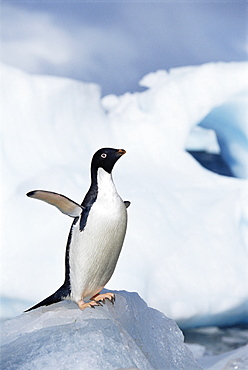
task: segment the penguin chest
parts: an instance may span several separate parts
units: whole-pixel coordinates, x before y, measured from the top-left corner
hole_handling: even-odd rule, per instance
[[[127,214],[125,206],[122,200],[116,192],[110,195],[105,193],[100,192],[95,202],[92,206],[88,215],[87,222],[82,232],[79,228],[79,222],[75,225],[72,234],[72,240],[70,248],[70,274],[72,299],[77,301],[83,298],[89,299],[103,288],[112,276],[121,250],[125,235],[127,222]]]

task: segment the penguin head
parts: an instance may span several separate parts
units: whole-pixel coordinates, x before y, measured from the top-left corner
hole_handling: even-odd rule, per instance
[[[91,164],[92,169],[96,170],[101,167],[102,168],[110,174],[116,162],[120,157],[126,153],[127,152],[123,149],[103,148],[97,151],[93,156]]]

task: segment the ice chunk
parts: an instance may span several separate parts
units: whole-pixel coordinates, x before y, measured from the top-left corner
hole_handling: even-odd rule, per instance
[[[115,304],[107,303],[102,307],[98,307],[94,309],[89,308],[82,312],[75,303],[66,301],[46,307],[40,308],[5,322],[2,326],[2,335],[3,341],[1,349],[1,358],[2,364],[1,369],[9,369],[17,367],[21,369],[82,369],[107,370],[123,368],[137,368],[143,370],[161,369],[172,370],[201,369],[195,361],[191,352],[183,342],[183,335],[175,322],[156,310],[149,308],[141,298],[135,293],[124,292],[117,292]]]

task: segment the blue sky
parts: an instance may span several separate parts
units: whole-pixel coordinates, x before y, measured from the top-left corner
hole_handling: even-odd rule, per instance
[[[163,1],[101,1],[97,2],[71,1],[20,1],[1,0],[1,60],[6,63],[23,69],[29,72],[69,77],[88,82],[95,82],[101,85],[103,95],[111,93],[122,94],[128,91],[139,91],[138,81],[146,74],[152,71],[187,65],[194,65],[209,62],[246,60],[246,37],[247,5],[244,0],[227,1],[175,1],[171,2]]]

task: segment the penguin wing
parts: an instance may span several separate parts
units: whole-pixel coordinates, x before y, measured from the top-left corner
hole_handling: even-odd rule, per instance
[[[32,198],[41,200],[46,202],[56,207],[63,213],[71,217],[78,217],[80,216],[82,212],[84,207],[80,205],[68,198],[60,194],[53,192],[40,190],[36,190],[30,192],[26,194],[27,196]]]
[[[129,201],[124,201],[124,203],[127,209],[130,205],[132,203]]]

